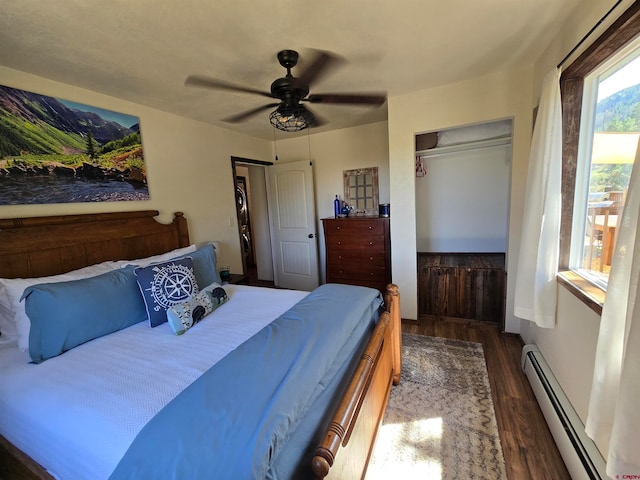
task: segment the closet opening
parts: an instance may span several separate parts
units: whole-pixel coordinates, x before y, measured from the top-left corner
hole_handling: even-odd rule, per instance
[[[415,136],[416,158],[416,235],[418,275],[418,318],[469,320],[492,323],[503,330],[505,313],[506,269],[512,141],[512,119],[502,120],[420,133]]]

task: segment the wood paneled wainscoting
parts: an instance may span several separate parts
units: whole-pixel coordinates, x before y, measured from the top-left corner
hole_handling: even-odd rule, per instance
[[[419,252],[418,257],[418,284],[419,314],[421,318],[449,318],[473,320],[492,323],[503,329],[504,321],[506,276],[505,271],[505,255],[501,253],[433,253]]]

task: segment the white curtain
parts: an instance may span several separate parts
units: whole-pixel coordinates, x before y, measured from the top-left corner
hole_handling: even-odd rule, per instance
[[[640,144],[637,152],[615,248],[602,315],[596,353],[595,366],[586,427],[587,434],[593,439],[601,451],[608,453],[607,464],[607,474],[612,478],[638,478],[631,475],[640,475],[640,354],[640,303],[639,299],[640,275],[640,224],[638,217],[640,209],[640,154]]]
[[[562,120],[560,86],[560,69],[554,69],[545,76],[537,118],[535,124],[530,152],[522,230],[515,289],[514,314],[518,317],[533,321],[539,326],[549,328],[555,326],[556,301],[557,293],[556,278],[558,263],[561,209],[562,141]]]

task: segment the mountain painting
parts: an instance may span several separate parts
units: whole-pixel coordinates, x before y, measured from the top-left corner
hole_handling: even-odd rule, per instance
[[[65,203],[115,201],[148,200],[149,195],[139,122],[137,117],[52,97],[0,85],[0,205]]]

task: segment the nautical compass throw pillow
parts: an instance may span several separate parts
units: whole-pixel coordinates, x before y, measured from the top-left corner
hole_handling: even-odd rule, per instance
[[[200,291],[194,274],[192,258],[182,258],[135,269],[138,284],[143,296],[151,328],[157,326],[167,321],[167,309],[176,304],[184,301]]]

